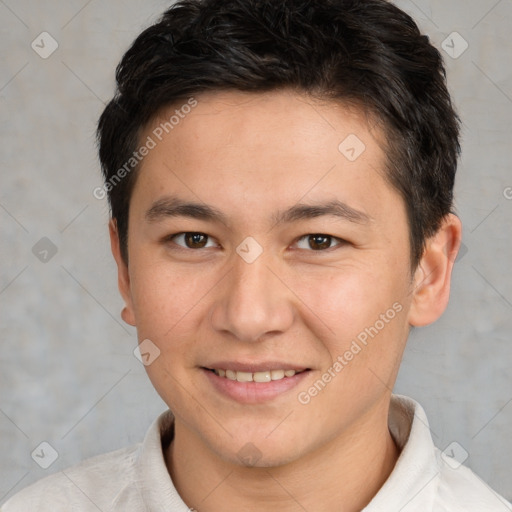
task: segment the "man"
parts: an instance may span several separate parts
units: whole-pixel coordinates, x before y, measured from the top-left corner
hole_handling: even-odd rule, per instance
[[[170,409],[154,422],[142,444],[94,458],[25,489],[2,507],[3,512],[91,510],[204,512],[265,511],[378,512],[510,511],[512,507],[465,467],[456,468],[433,445],[424,411],[414,400],[391,394],[410,329],[435,322],[447,307],[452,267],[461,241],[461,222],[452,211],[454,180],[459,150],[458,121],[447,92],[441,56],[407,15],[385,0],[184,0],[171,7],[158,23],[141,33],[117,69],[117,93],[100,118],[98,136],[105,186],[94,194],[108,193],[112,212],[110,235],[125,307],[121,317],[137,329],[141,354],[152,383]]]

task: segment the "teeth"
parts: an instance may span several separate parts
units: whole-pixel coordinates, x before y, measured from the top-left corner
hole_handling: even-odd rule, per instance
[[[249,372],[236,372],[236,380],[239,382],[252,382],[253,380],[253,374]]]
[[[271,371],[264,371],[262,372],[256,372],[253,374],[253,378],[255,382],[261,382],[259,383],[269,382],[272,380],[271,377]]]
[[[241,382],[253,382],[264,383],[277,380],[280,380],[286,377],[293,377],[297,372],[294,370],[271,370],[252,373],[250,372],[243,372],[230,370],[216,369],[213,371],[220,377],[224,377],[230,380]]]
[[[281,380],[285,375],[285,371],[283,370],[273,370],[269,373],[271,373],[271,379],[274,380]]]

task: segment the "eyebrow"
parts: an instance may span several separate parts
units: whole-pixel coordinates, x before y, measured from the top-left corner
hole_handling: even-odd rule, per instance
[[[314,218],[322,216],[332,216],[346,220],[354,223],[367,224],[373,220],[370,216],[362,211],[356,209],[339,200],[333,200],[326,203],[318,204],[297,204],[282,212],[279,212],[272,217],[275,224],[296,222],[295,221]]]
[[[367,214],[354,208],[339,200],[333,200],[326,203],[316,204],[297,204],[284,211],[279,211],[270,217],[274,224],[290,223],[324,216],[332,216],[358,224],[368,224],[374,219]],[[174,196],[167,196],[157,200],[147,211],[145,215],[146,220],[151,223],[160,221],[166,218],[181,216],[200,220],[223,223],[228,226],[228,220],[225,214],[211,205],[187,201]]]
[[[214,221],[227,224],[227,218],[221,211],[207,204],[185,201],[179,198],[172,196],[166,196],[156,201],[147,211],[145,215],[148,222],[157,222],[169,217],[183,216],[206,221]]]

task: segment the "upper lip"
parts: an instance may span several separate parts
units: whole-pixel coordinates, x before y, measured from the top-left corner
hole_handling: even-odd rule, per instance
[[[204,368],[212,370],[219,369],[253,373],[271,370],[294,370],[297,372],[310,369],[299,364],[297,365],[292,363],[276,361],[258,362],[247,363],[231,361],[219,361],[203,366]]]

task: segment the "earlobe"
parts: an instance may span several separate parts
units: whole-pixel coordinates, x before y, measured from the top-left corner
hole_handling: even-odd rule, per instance
[[[436,234],[427,240],[424,253],[414,275],[411,307],[409,313],[409,324],[416,327],[424,326],[432,323],[440,317],[447,307],[449,296],[452,270],[461,243],[462,225],[460,219],[453,214],[448,214]]]
[[[118,285],[120,293],[126,305],[121,312],[122,319],[128,324],[134,326],[136,325],[131,293],[129,271],[128,266],[121,254],[120,240],[118,232],[116,219],[111,219],[109,223],[109,229],[112,253],[116,262],[118,271]]]
[[[134,326],[136,325],[135,322],[132,309],[127,308],[126,306],[122,309],[121,314],[121,318],[128,324]]]

